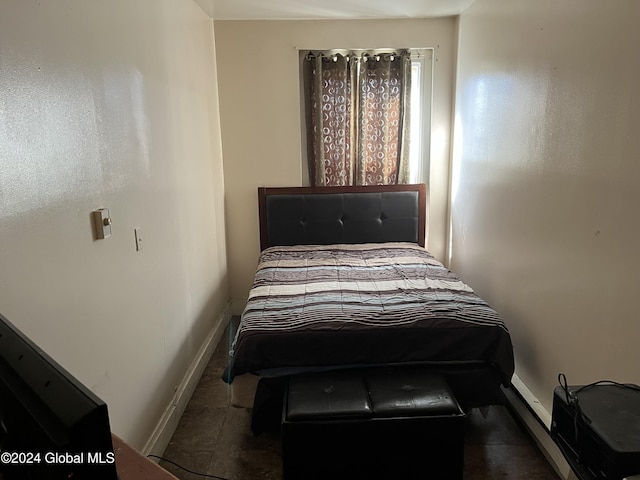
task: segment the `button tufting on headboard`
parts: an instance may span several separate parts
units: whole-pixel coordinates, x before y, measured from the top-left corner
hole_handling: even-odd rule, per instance
[[[275,245],[355,243],[398,241],[414,242],[424,245],[424,227],[426,187],[422,185],[398,185],[379,187],[323,187],[259,188],[259,198],[261,229],[261,249]]]

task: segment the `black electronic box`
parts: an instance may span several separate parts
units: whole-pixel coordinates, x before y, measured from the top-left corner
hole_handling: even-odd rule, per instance
[[[607,382],[598,382],[587,386],[559,386],[554,389],[551,434],[570,464],[588,472],[594,479],[620,480],[628,476],[640,474],[640,386]]]

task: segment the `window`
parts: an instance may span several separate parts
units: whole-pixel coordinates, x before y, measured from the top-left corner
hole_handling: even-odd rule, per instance
[[[305,112],[307,155],[306,169],[310,185],[333,185],[407,183],[426,182],[428,170],[428,148],[430,121],[431,82],[431,50],[413,50],[302,52],[302,65]]]
[[[429,167],[431,136],[432,75],[432,67],[433,49],[412,49],[411,64],[412,71],[411,80],[411,103],[410,107],[411,127],[409,150],[409,167],[410,183],[428,183],[429,177]]]

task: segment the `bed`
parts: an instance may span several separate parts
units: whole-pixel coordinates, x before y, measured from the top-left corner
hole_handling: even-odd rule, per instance
[[[444,374],[462,406],[468,408],[504,403],[501,386],[509,386],[514,369],[512,346],[507,327],[495,311],[425,249],[426,185],[396,185],[369,187],[314,187],[262,188],[258,189],[261,253],[253,285],[230,350],[229,363],[224,375],[229,383],[239,383],[248,376],[260,379],[254,399],[254,433],[267,428],[271,416],[279,415],[281,392],[286,378],[298,373],[351,368],[422,368]]]

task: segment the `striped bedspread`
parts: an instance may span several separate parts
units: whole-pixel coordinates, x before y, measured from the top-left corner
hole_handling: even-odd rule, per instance
[[[247,372],[268,374],[277,370],[387,364],[484,361],[494,364],[504,376],[506,384],[513,374],[513,358],[511,342],[507,328],[496,312],[457,277],[420,246],[410,243],[270,247],[261,254],[254,282],[230,354],[230,373],[232,377]]]

